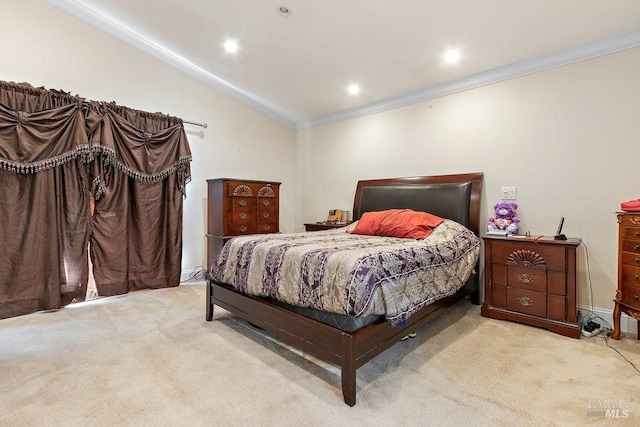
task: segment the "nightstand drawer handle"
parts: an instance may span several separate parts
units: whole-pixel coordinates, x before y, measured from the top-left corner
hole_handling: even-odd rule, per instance
[[[640,258],[634,258],[634,262],[636,263],[640,263]]]
[[[521,282],[526,283],[532,283],[534,279],[533,277],[525,273],[518,276],[518,278]]]
[[[268,212],[264,212],[266,213],[263,213],[263,218],[265,218],[265,219],[269,217],[269,213]]]
[[[247,231],[247,227],[245,226],[241,226],[240,229],[241,232],[245,232]]]
[[[242,219],[245,219],[247,217],[246,213],[242,212],[240,215],[241,220]]]
[[[633,246],[633,250],[637,250],[640,249],[640,245],[634,244]]]
[[[241,206],[245,206],[247,204],[246,200],[242,199],[239,202],[239,203]]]
[[[263,204],[264,206],[268,206],[270,205],[270,201],[268,200],[263,200]]]
[[[522,297],[518,299],[518,300],[521,305],[527,307],[531,306],[534,304],[533,300],[532,300],[527,297]]]
[[[637,301],[640,299],[640,297],[638,295],[634,294],[633,297],[634,300]]]
[[[636,231],[635,230],[633,234],[635,236],[633,237],[637,237],[640,236],[640,232]]]
[[[640,280],[640,274],[634,274],[633,277],[635,280]]]
[[[265,225],[263,226],[264,230],[269,230],[270,228],[270,226],[269,225]]]

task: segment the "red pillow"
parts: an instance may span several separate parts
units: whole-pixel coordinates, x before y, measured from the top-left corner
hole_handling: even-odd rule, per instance
[[[443,219],[434,215],[424,212],[418,212],[408,209],[393,209],[389,210],[364,213],[355,228],[349,232],[353,234],[372,235],[391,237],[422,239],[430,235],[434,228],[444,221]]]

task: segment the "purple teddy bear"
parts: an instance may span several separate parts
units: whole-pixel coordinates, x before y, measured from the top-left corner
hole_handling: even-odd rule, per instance
[[[489,218],[488,231],[495,230],[505,230],[510,234],[515,235],[518,233],[520,220],[516,216],[518,205],[512,202],[500,202],[493,207],[496,215]]]

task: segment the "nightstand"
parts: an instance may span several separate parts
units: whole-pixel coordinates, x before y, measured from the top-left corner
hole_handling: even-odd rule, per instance
[[[577,318],[576,277],[576,250],[582,239],[556,240],[552,237],[543,236],[536,238],[504,237],[484,236],[485,264],[485,297],[481,312],[484,317],[514,321],[548,329],[559,334],[574,338],[580,338],[580,329]]]
[[[306,223],[304,224],[305,228],[305,231],[319,231],[345,227],[351,223],[352,222],[339,224],[333,223],[317,222],[319,223]]]

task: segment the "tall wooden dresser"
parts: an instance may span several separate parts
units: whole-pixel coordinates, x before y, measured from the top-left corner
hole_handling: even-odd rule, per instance
[[[275,233],[279,232],[279,182],[260,181],[239,179],[220,178],[207,180],[208,188],[207,213],[207,263],[209,268],[221,252],[223,246],[231,237],[250,234]]]
[[[618,236],[618,281],[613,318],[614,316],[614,330],[611,335],[611,339],[620,339],[620,321],[621,311],[638,320],[638,334],[637,338],[640,339],[640,212],[620,212],[616,215],[619,229]]]
[[[487,236],[483,238],[485,246],[485,296],[481,314],[486,317],[515,321],[548,329],[559,334],[574,338],[580,338],[580,330],[577,317],[577,276],[576,250],[582,239],[556,240],[552,237],[543,236],[536,238],[502,237]]]

